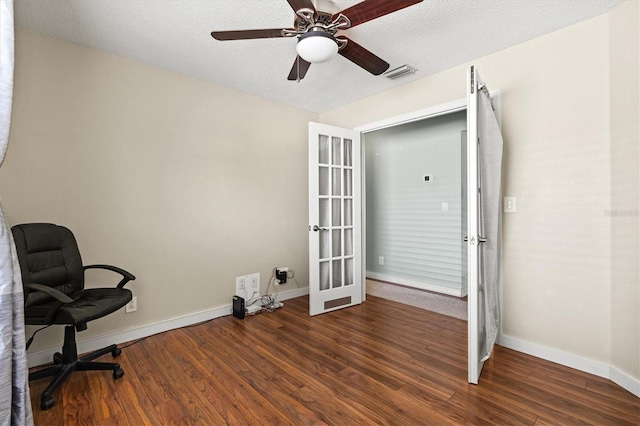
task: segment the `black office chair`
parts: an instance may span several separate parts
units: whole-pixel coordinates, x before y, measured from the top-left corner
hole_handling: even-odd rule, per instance
[[[123,288],[126,283],[136,278],[127,271],[108,265],[93,265],[83,266],[75,237],[69,229],[52,224],[36,223],[17,225],[12,228],[23,280],[25,306],[24,313],[26,325],[42,325],[65,324],[64,342],[61,353],[55,353],[53,357],[53,366],[29,374],[29,381],[56,375],[41,396],[41,407],[44,411],[54,405],[53,391],[75,370],[112,370],[114,380],[122,377],[124,373],[118,363],[92,362],[98,357],[110,352],[114,358],[122,352],[115,344],[78,358],[75,333],[87,329],[87,322],[107,315],[125,306],[132,298],[131,291]],[[95,268],[106,269],[122,275],[122,279],[115,288],[97,288],[85,289],[85,270]]]

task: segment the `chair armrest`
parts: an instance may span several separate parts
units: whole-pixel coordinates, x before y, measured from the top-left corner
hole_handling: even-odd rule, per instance
[[[98,264],[94,265],[85,265],[83,270],[92,269],[104,269],[112,271],[117,273],[123,276],[123,279],[117,284],[117,288],[122,288],[128,282],[136,279],[136,277],[132,274],[127,271],[122,269],[115,266],[102,264]]]
[[[63,303],[69,303],[74,300],[67,295],[54,288],[45,285],[34,283],[25,283],[23,286],[30,290],[39,291],[46,294]]]

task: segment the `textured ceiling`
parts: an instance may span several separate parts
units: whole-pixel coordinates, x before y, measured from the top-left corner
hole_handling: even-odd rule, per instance
[[[210,31],[292,27],[294,14],[286,0],[15,0],[16,26],[81,45],[133,59],[311,111],[324,112],[385,90],[475,59],[609,11],[622,0],[429,0],[347,30],[345,35],[390,63],[392,68],[407,63],[420,70],[414,75],[393,81],[381,76],[373,76],[339,55],[325,63],[312,65],[304,80],[297,84],[286,79],[295,58],[295,39],[264,39],[220,42],[211,38]],[[356,4],[360,0],[334,0],[340,10]]]

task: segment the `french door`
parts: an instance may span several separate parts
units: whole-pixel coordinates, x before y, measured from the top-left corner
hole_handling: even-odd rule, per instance
[[[480,238],[479,221],[479,199],[480,195],[478,161],[478,86],[479,76],[473,65],[468,69],[467,76],[467,171],[467,250],[468,302],[468,381],[473,384],[477,384],[484,363],[481,345],[484,341],[483,324],[480,320],[481,311],[479,292]]]
[[[309,241],[310,277],[309,286],[310,316],[358,304],[363,300],[361,213],[361,154],[360,133],[350,129],[346,129],[315,123],[309,123]]]
[[[501,176],[503,144],[500,128],[489,93],[475,66],[471,66],[468,71],[467,84],[468,97],[467,108],[467,149],[468,167],[467,171],[468,187],[467,195],[468,221],[467,227],[468,269],[468,378],[469,383],[477,384],[484,363],[489,357],[501,328],[500,300],[501,206]]]
[[[361,143],[359,132],[310,122],[309,129],[309,248],[310,270],[309,284],[310,316],[362,303],[363,298],[362,230]],[[486,91],[476,68],[472,65],[467,72],[467,226],[468,326],[468,382],[477,384],[484,362],[490,354],[500,325],[499,308],[497,301],[498,287],[500,234],[499,229],[500,174],[502,153],[502,138],[492,109],[486,98],[480,98],[480,91]],[[441,111],[425,113],[424,118],[465,108],[463,100],[461,105],[443,106]],[[484,162],[493,155],[492,167],[479,167],[480,159]],[[484,138],[482,151],[479,147],[480,138]],[[394,120],[399,123],[407,120],[403,117]]]

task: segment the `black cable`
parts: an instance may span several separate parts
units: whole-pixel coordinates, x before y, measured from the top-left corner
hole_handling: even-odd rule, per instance
[[[150,337],[155,336],[155,335],[165,333],[163,332],[152,335],[146,336],[142,338],[132,341],[129,342],[125,345],[118,346],[118,348],[123,349],[124,349],[145,340]]]
[[[125,345],[122,346],[118,345],[119,348],[122,349],[132,346],[149,338],[155,336],[169,332],[179,329],[191,328],[205,324],[222,317],[211,318],[211,319],[192,324],[187,325],[173,329],[164,331],[147,336],[129,342]]]
[[[31,337],[32,338],[29,338],[26,344],[26,350],[28,350],[28,349],[32,343],[36,334],[40,331],[51,326],[54,324],[49,324],[35,331],[34,332]]]

